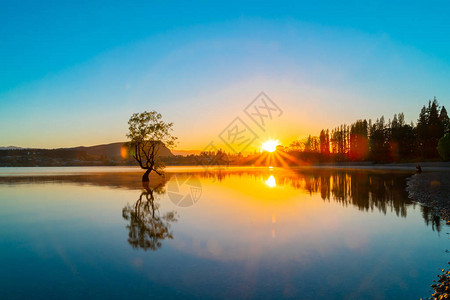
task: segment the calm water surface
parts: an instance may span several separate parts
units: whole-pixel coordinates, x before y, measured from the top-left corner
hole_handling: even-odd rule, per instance
[[[261,299],[414,299],[429,296],[429,286],[450,258],[448,252],[448,228],[427,209],[410,201],[404,191],[407,174],[359,171],[291,170],[260,168],[236,168],[206,171],[200,168],[169,168],[165,180],[154,180],[147,187],[139,183],[141,172],[133,168],[0,168],[0,299],[119,299],[136,297],[174,299],[244,298]]]

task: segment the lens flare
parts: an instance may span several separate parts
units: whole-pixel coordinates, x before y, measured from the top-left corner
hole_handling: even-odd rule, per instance
[[[122,159],[126,159],[129,158],[129,154],[128,149],[125,145],[122,145],[120,152],[120,154],[122,158]]]

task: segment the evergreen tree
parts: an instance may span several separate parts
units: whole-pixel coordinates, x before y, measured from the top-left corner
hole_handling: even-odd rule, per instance
[[[350,146],[349,155],[350,159],[355,160],[364,160],[368,153],[368,124],[366,120],[359,120],[355,122],[357,123],[352,124],[350,128]]]
[[[427,106],[423,106],[419,115],[416,127],[413,122],[407,124],[403,113],[396,114],[386,123],[384,116],[373,122],[369,120],[358,120],[350,125],[342,124],[331,130],[321,130],[319,137],[308,136],[304,144],[304,148],[297,151],[319,152],[322,157],[332,158],[337,161],[350,159],[359,161],[368,158],[381,162],[402,160],[418,157],[428,159],[434,159],[438,157],[437,145],[440,138],[450,132],[450,120],[445,107],[440,108],[438,101],[435,97],[433,101],[429,101]]]
[[[395,115],[388,133],[388,137],[390,154],[390,158],[395,161],[406,158],[410,158],[412,155],[414,147],[414,139],[415,139],[413,127],[405,124],[404,119],[404,114],[400,113],[397,120],[397,115]]]
[[[438,143],[439,139],[443,136],[444,132],[441,121],[439,117],[439,112],[440,108],[436,98],[435,97],[429,109],[428,124],[428,131],[427,142],[425,146],[426,156],[428,158],[434,158],[438,157],[438,153],[436,148]]]
[[[424,157],[425,153],[425,146],[427,141],[428,133],[428,111],[425,106],[423,106],[419,115],[416,128],[416,145],[418,152],[417,154],[422,157]]]
[[[446,134],[450,132],[450,120],[448,116],[447,112],[444,106],[442,106],[440,113],[439,120],[440,118],[441,124],[445,135]]]
[[[398,116],[398,123],[400,126],[404,126],[405,124],[405,120],[403,112],[402,114],[401,112]]]
[[[326,156],[328,156],[330,152],[329,138],[328,133],[328,128],[327,131],[323,130],[321,130],[319,139],[320,147],[320,153],[321,153]]]
[[[386,137],[386,130],[384,120],[384,116],[380,117],[382,118],[376,120],[372,127],[370,131],[370,151],[371,155],[370,156],[373,160],[380,161],[385,161],[389,159],[389,149]]]

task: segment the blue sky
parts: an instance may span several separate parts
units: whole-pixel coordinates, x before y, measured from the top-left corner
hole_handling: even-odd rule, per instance
[[[278,138],[284,143],[310,133],[317,135],[320,128],[331,128],[343,122],[349,123],[359,118],[392,117],[393,113],[405,112],[407,120],[415,121],[422,105],[435,95],[444,106],[450,104],[450,27],[448,2],[375,2],[345,1],[293,2],[229,1],[225,2],[127,1],[0,1],[0,146],[14,145],[26,147],[62,147],[124,141],[129,116],[136,111],[159,110],[167,120],[175,122],[175,134],[180,138],[180,149],[198,149],[212,140],[261,91],[265,91],[284,111],[283,117],[266,132],[260,134],[262,138]]]

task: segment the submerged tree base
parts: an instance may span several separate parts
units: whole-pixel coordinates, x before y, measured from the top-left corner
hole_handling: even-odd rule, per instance
[[[150,175],[152,171],[154,172],[161,177],[164,177],[164,173],[163,173],[159,171],[157,171],[153,169],[146,169],[146,172],[143,174],[142,179],[142,183],[149,183],[150,181]]]
[[[143,183],[147,183],[151,180],[149,180],[149,176],[151,172],[151,169],[147,169],[145,173],[144,173],[142,177],[142,181]]]

